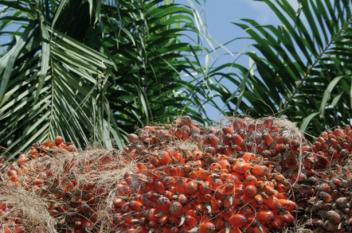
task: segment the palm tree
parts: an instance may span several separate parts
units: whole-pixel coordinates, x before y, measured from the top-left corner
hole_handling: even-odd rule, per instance
[[[253,66],[247,67],[237,64],[230,64],[237,70],[236,74],[228,79],[240,87],[234,92],[223,86],[219,90],[219,94],[227,105],[228,114],[247,114],[256,117],[269,115],[284,116],[295,122],[300,123],[301,129],[316,135],[323,130],[341,124],[348,124],[352,118],[352,81],[351,77],[352,41],[352,2],[348,0],[298,0],[299,6],[297,10],[286,0],[262,0],[280,21],[280,26],[268,25],[262,25],[251,19],[245,19],[235,24],[248,33],[248,38],[253,41],[254,50],[245,53],[253,62]]]
[[[92,142],[110,148],[114,146],[122,146],[126,131],[131,131],[150,122],[167,122],[182,114],[191,114],[201,120],[202,116],[195,109],[195,100],[187,98],[190,93],[195,91],[190,83],[185,83],[180,74],[191,67],[193,63],[188,57],[193,50],[190,43],[184,43],[179,39],[188,31],[196,33],[193,23],[191,8],[168,1],[152,0],[123,0],[119,1],[85,0],[30,0],[18,1],[0,0],[1,9],[0,34],[6,34],[9,42],[2,45],[3,56],[0,61],[0,145],[6,155],[16,155],[27,148],[33,143],[61,135],[81,148]]]
[[[200,49],[195,42],[186,42],[186,37],[191,39],[198,34],[193,21],[193,10],[183,5],[165,1],[121,0],[118,8],[108,8],[102,15],[101,21],[102,25],[103,49],[104,53],[108,55],[117,67],[110,82],[114,88],[107,89],[107,97],[115,117],[120,127],[129,132],[150,123],[164,123],[173,121],[178,115],[189,114],[201,121],[203,120],[202,115],[193,110],[194,105],[202,108],[201,104],[195,104],[193,99],[189,98],[189,94],[195,91],[194,85],[187,83],[183,78],[183,73],[193,68],[192,51]]]

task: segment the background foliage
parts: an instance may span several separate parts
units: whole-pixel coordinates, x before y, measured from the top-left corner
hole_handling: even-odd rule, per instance
[[[276,27],[272,25],[262,25],[252,19],[245,19],[235,24],[247,32],[249,37],[253,42],[254,49],[245,54],[254,64],[250,67],[245,67],[239,64],[231,64],[237,74],[227,79],[239,87],[237,91],[229,90],[223,85],[218,89],[223,101],[227,104],[228,114],[246,114],[256,117],[271,115],[286,116],[292,121],[299,123],[302,129],[315,135],[319,134],[323,129],[333,127],[337,125],[350,123],[352,118],[352,93],[351,64],[352,53],[351,40],[352,27],[351,1],[345,0],[301,0],[297,12],[287,0],[262,0],[280,21],[280,25]]]
[[[199,120],[205,119],[200,112],[202,105],[198,105],[198,111],[193,99],[188,97],[195,91],[192,82],[183,82],[180,73],[195,66],[190,56],[200,48],[189,43],[181,42],[180,38],[186,33],[190,37],[191,33],[196,35],[197,31],[194,26],[192,8],[169,1],[149,0],[94,1],[46,0],[27,1],[0,1],[4,7],[1,22],[1,32],[9,34],[10,42],[1,47],[6,47],[6,52],[0,61],[1,84],[0,93],[0,144],[7,154],[16,154],[35,142],[61,135],[82,148],[90,142],[104,147],[121,146],[126,133],[151,122],[169,122],[182,114],[191,115]]]
[[[352,118],[351,40],[352,36],[352,25],[351,0],[301,0],[298,9],[293,8],[288,0],[262,0],[280,20],[280,25],[263,25],[249,18],[234,23],[248,33],[248,37],[253,43],[253,49],[243,55],[253,63],[249,67],[233,62],[225,64],[209,64],[208,60],[215,48],[209,49],[202,44],[212,39],[206,36],[206,27],[193,3],[188,6],[171,0],[26,0],[22,1],[0,0],[0,33],[8,37],[9,41],[1,45],[0,74],[0,151],[7,156],[16,155],[34,143],[60,135],[80,147],[92,144],[109,148],[123,145],[126,135],[147,124],[172,122],[179,115],[188,115],[204,124],[209,123],[205,105],[212,106],[225,115],[249,115],[256,117],[271,115],[284,116],[297,123],[309,134],[318,135],[323,129],[350,122]],[[217,46],[215,50],[226,49],[226,44]]]

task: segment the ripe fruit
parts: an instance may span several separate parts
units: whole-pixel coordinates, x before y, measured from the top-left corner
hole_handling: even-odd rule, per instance
[[[200,127],[187,118],[183,118],[174,125],[162,126],[148,126],[129,136],[130,143],[117,154],[104,151],[86,155],[82,153],[59,153],[74,150],[73,146],[64,142],[62,137],[57,137],[55,141],[47,141],[43,144],[34,144],[27,156],[21,156],[9,173],[8,180],[17,175],[16,185],[34,193],[47,202],[48,212],[57,222],[55,226],[59,232],[96,232],[105,227],[113,232],[191,232],[196,230],[200,232],[228,232],[232,233],[281,231],[294,220],[295,205],[287,200],[291,197],[289,181],[274,166],[279,165],[285,168],[292,166],[292,171],[285,170],[286,174],[297,172],[294,166],[296,147],[292,140],[279,134],[287,129],[279,126],[275,120],[255,121],[251,119],[236,120],[222,129]],[[282,145],[280,152],[276,151],[276,145]],[[22,174],[22,169],[29,171]]]
[[[203,221],[199,226],[199,233],[211,233],[215,232],[216,229],[214,224],[210,222],[206,221]]]
[[[61,136],[57,136],[55,139],[55,143],[57,146],[63,143],[64,142],[64,138]]]
[[[242,228],[248,221],[248,220],[244,215],[240,214],[234,214],[230,216],[229,220],[228,220],[231,225],[235,228]]]
[[[273,219],[274,221],[275,216],[273,212],[272,211],[268,211],[262,210],[258,212],[257,211],[256,218],[257,219],[262,223],[265,224],[270,223]]]

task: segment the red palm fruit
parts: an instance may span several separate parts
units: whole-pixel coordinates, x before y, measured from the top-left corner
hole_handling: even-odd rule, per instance
[[[289,186],[279,183],[279,185],[278,183],[276,188],[278,192],[279,190],[280,193],[284,193],[284,192],[288,191],[289,187]]]
[[[257,179],[256,177],[252,175],[248,175],[245,180],[245,184],[248,185],[256,185],[257,183]]]
[[[216,212],[217,211],[218,211],[221,206],[221,200],[219,200],[214,197],[212,199],[211,197],[210,204],[212,211]]]
[[[174,192],[173,192],[170,190],[166,190],[164,193],[165,197],[170,198],[168,199],[172,199]]]
[[[219,143],[220,140],[219,139],[216,135],[215,137],[215,134],[208,134],[205,139],[204,144],[209,145],[213,146],[211,147],[216,147]]]
[[[269,196],[268,198],[264,198],[264,204],[268,207],[273,210],[282,208],[282,207],[279,202],[279,198],[278,200],[275,196]]]
[[[204,220],[200,223],[199,228],[199,233],[212,233],[216,231],[216,229],[215,225],[211,222],[207,220]]]
[[[273,125],[274,122],[273,118],[269,118],[265,119],[263,123],[265,127],[265,128],[270,129],[274,126]]]
[[[119,198],[115,198],[113,203],[115,208],[121,208],[125,202],[124,201],[123,199]]]
[[[179,178],[176,182],[176,192],[180,193],[181,194],[187,193],[186,192],[186,180],[181,178]]]
[[[318,184],[317,190],[320,191],[321,191],[329,193],[331,192],[331,188],[329,184],[327,183],[323,183],[319,185]]]
[[[296,209],[297,209],[297,204],[294,202],[290,200],[286,199],[279,199],[280,206],[282,206],[285,210],[292,211]]]
[[[143,206],[142,202],[138,201],[132,201],[129,203],[129,207],[133,210],[137,211],[141,211]]]
[[[161,165],[166,165],[171,163],[172,161],[170,154],[166,151],[162,152],[162,153],[159,159],[160,166]]]
[[[266,166],[262,165],[254,165],[252,169],[251,170],[252,174],[256,175],[254,176],[260,177],[265,176],[268,172],[268,168]]]
[[[156,181],[153,185],[153,190],[154,190],[159,193],[162,194],[165,192],[165,188],[164,184],[160,181]]]
[[[198,222],[196,218],[194,216],[190,215],[186,215],[185,217],[185,221],[186,225],[192,228],[196,226],[197,226]]]
[[[234,183],[238,182],[238,178],[235,176],[229,173],[227,172],[229,171],[225,171],[220,174],[220,179],[225,182],[225,181],[229,182],[233,182]]]
[[[227,159],[222,159],[218,162],[222,169],[228,169],[228,171],[231,167],[231,165]]]
[[[287,223],[291,223],[293,222],[295,218],[294,217],[290,212],[287,211],[283,214],[282,214],[279,216],[282,221]]]
[[[237,161],[239,162],[235,162],[237,163],[233,165],[232,170],[233,171],[239,174],[243,174],[247,172],[250,168],[252,166],[248,163],[246,162]]]
[[[212,191],[210,187],[209,182],[205,181],[201,181],[203,182],[199,182],[199,186],[198,189],[201,195],[202,193],[203,195],[211,193]]]
[[[243,231],[242,230],[238,228],[233,228],[235,229],[231,229],[230,233],[243,233]]]
[[[256,160],[256,155],[252,153],[248,152],[246,152],[242,155],[242,159],[247,162],[254,160]]]
[[[280,183],[284,182],[286,180],[284,176],[281,174],[276,174],[275,176],[275,180]]]
[[[248,197],[253,197],[257,194],[257,190],[256,186],[252,185],[247,185],[244,190],[244,194]]]
[[[341,137],[345,137],[346,135],[343,129],[339,128],[340,129],[335,129],[333,132],[334,135],[341,138]]]
[[[234,189],[235,187],[233,183],[230,183],[228,182],[224,184],[222,188],[221,193],[224,195],[230,195],[234,193]]]
[[[226,134],[230,134],[234,133],[234,129],[230,126],[228,126],[223,128],[222,129],[223,132],[226,136]]]
[[[18,157],[17,163],[19,166],[23,166],[26,162],[27,161],[26,156],[25,154],[20,154],[19,159]]]
[[[265,210],[261,210],[256,213],[256,219],[262,223],[265,224],[270,223],[275,217],[274,213],[272,211],[268,210],[267,211]]]
[[[232,124],[233,124],[233,128],[236,130],[245,129],[247,128],[247,122],[243,119],[235,119]]]
[[[233,227],[237,228],[241,228],[247,224],[248,220],[244,215],[240,214],[233,214],[229,217],[228,221]]]
[[[137,163],[137,166],[136,164],[139,173],[145,173],[148,169],[146,165],[142,163]]]
[[[169,153],[171,157],[172,158],[176,161],[181,164],[184,164],[185,163],[185,159],[184,157],[180,152],[176,151],[170,151]]]
[[[271,145],[273,143],[273,139],[271,135],[267,133],[268,134],[265,134],[263,135],[264,141],[267,146]]]
[[[285,144],[281,143],[276,143],[274,147],[276,152],[279,153],[284,151],[285,150],[287,146]]]
[[[41,179],[38,178],[34,179],[33,185],[34,183],[34,185],[39,187],[43,185],[42,184],[45,182]]]
[[[238,146],[241,146],[242,145],[244,140],[241,135],[238,134],[234,134],[233,136],[233,140],[232,138],[234,144]]]
[[[287,197],[286,193],[282,192],[279,193],[275,196],[279,199],[287,199]]]
[[[18,176],[16,175],[12,176],[10,176],[10,180],[15,183],[19,181]]]
[[[64,142],[64,138],[61,136],[57,136],[55,139],[55,143],[57,146],[63,143]]]
[[[258,194],[254,196],[254,198],[256,202],[258,205],[262,205],[264,203],[264,199],[263,199],[262,195]]]
[[[275,197],[278,193],[279,192],[272,187],[273,186],[266,184],[268,185],[264,185],[264,190],[266,194],[271,195],[275,195]]]
[[[150,163],[156,167],[160,166],[159,165],[159,159],[155,156],[150,156],[149,159],[149,163]]]
[[[152,208],[148,210],[147,213],[147,219],[150,221],[157,221],[158,219],[157,214],[157,210],[154,208]]]
[[[18,174],[16,170],[14,169],[10,169],[7,171],[7,175],[10,177],[13,176],[17,176]]]

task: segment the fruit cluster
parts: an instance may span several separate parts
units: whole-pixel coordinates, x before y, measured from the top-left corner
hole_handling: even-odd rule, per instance
[[[127,232],[180,232],[226,232],[226,229],[232,229],[232,232],[269,232],[269,229],[281,229],[295,220],[292,213],[296,208],[296,204],[287,197],[289,182],[280,174],[274,173],[266,166],[261,164],[258,158],[253,153],[246,153],[240,158],[233,158],[227,155],[220,154],[214,156],[195,149],[191,151],[170,150],[162,151],[158,154],[148,156],[149,163],[137,163],[138,172],[126,174],[117,191],[114,202],[115,222],[117,229],[122,229]]]
[[[53,175],[51,169],[47,169],[44,165],[45,164],[40,162],[40,158],[45,158],[54,156],[65,152],[70,153],[76,150],[72,144],[65,143],[62,137],[58,136],[54,141],[47,141],[41,144],[34,144],[29,151],[28,154],[21,154],[18,158],[16,162],[6,167],[6,176],[1,179],[3,182],[0,183],[0,193],[2,198],[0,198],[0,217],[1,223],[0,228],[0,232],[9,233],[15,232],[20,233],[29,232],[34,229],[27,229],[30,224],[24,217],[29,211],[23,209],[26,201],[31,202],[27,208],[34,208],[35,199],[40,196],[33,195],[33,191],[38,190],[38,194],[42,192],[40,189],[43,185],[47,178]],[[29,218],[36,219],[36,216],[25,216]],[[38,214],[37,212],[32,210],[33,214]],[[36,167],[41,163],[41,167]],[[45,206],[41,206],[41,208],[45,208]],[[42,193],[47,193],[47,190]]]
[[[44,202],[46,210],[55,221],[55,232],[86,232],[97,228],[96,224],[100,221],[98,214],[104,198],[109,194],[121,177],[119,171],[128,165],[128,161],[104,150],[97,150],[80,153],[72,153],[77,150],[71,145],[64,143],[62,137],[58,137],[53,141],[47,141],[40,145],[33,145],[28,154],[24,154],[20,155],[17,161],[9,166],[7,172],[7,176],[4,180],[6,184],[10,183],[23,193],[27,193],[28,197],[32,195]],[[34,230],[30,225],[23,222],[34,216],[24,216],[22,209],[21,203],[15,203],[7,204],[0,201],[0,215],[3,231],[8,232],[51,232],[47,230],[48,224],[43,222],[40,231],[38,229]],[[0,187],[0,195],[6,196],[6,187]],[[17,198],[21,193],[13,194],[13,198]],[[32,215],[37,215],[36,211],[32,209]]]
[[[312,147],[314,152],[313,156],[310,156],[305,165],[309,170],[323,170],[334,169],[338,166],[344,165],[347,161],[349,157],[352,153],[352,126],[347,126],[344,128],[338,128],[334,130],[325,131],[319,136],[315,142]]]
[[[194,124],[189,118],[185,117],[178,120],[173,127],[155,126],[147,126],[137,134],[129,134],[130,145],[124,150],[125,156],[135,157],[139,154],[139,160],[136,173],[125,175],[125,180],[121,182],[114,201],[114,223],[117,228],[129,232],[147,232],[151,230],[155,232],[227,232],[267,232],[281,229],[295,220],[292,211],[296,208],[296,204],[288,198],[289,181],[282,175],[273,171],[272,166],[265,165],[268,161],[249,152],[242,152],[248,149],[241,134],[236,134],[231,125],[222,129],[210,128],[202,128]]]
[[[275,170],[281,172],[288,178],[295,180],[299,169],[299,155],[309,153],[312,149],[299,130],[295,127],[293,123],[283,119],[278,119],[270,117],[255,120],[250,118],[236,118],[230,120],[230,124],[221,128],[198,129],[193,127],[189,118],[184,118],[181,119],[174,134],[178,139],[183,140],[190,138],[191,141],[203,146],[204,150],[213,154],[219,153],[227,155],[240,155],[246,152],[251,152],[266,158],[275,166]]]
[[[129,143],[121,152],[98,150],[78,152],[73,145],[64,142],[63,137],[57,137],[55,140],[33,145],[27,154],[20,155],[15,163],[0,162],[7,166],[7,170],[0,179],[0,232],[68,232],[82,233],[95,232],[229,232],[235,233],[244,232],[281,232],[292,223],[303,222],[304,226],[316,232],[332,232],[345,233],[352,232],[352,178],[351,174],[352,136],[352,128],[348,126],[325,132],[311,145],[293,124],[285,120],[268,117],[256,120],[245,118],[232,119],[226,126],[203,128],[193,122],[187,116],[178,120],[172,125],[148,126],[129,136]],[[43,206],[44,212],[40,213],[25,211],[25,202],[13,201],[22,199]],[[28,214],[37,216],[35,223],[29,223],[34,219]],[[54,230],[47,228],[52,225]]]
[[[312,152],[303,160],[304,166],[303,171],[308,178],[300,180],[295,187],[297,203],[302,207],[302,211],[306,216],[308,223],[314,229],[318,229],[319,232],[352,232],[352,167],[351,163],[352,149],[352,129],[350,125],[344,128],[340,128],[323,132],[317,139],[312,147]]]

